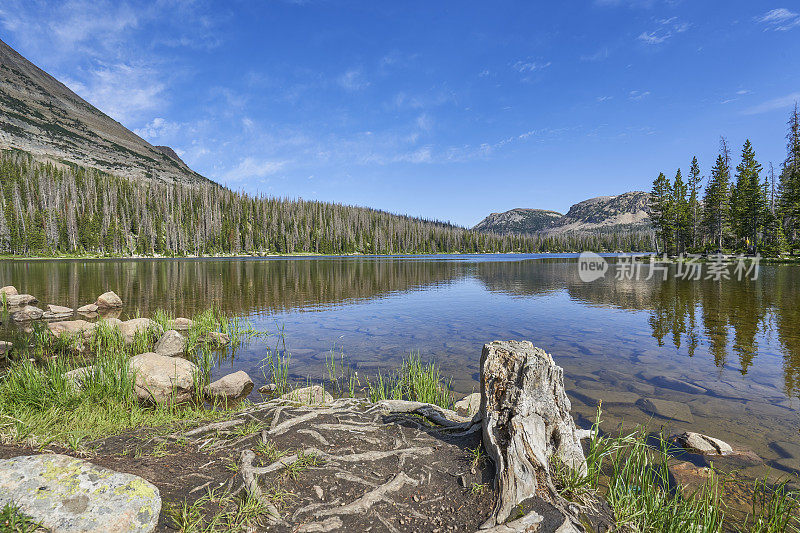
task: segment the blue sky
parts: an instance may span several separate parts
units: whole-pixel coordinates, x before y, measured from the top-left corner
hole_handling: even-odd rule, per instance
[[[696,153],[706,174],[723,134],[737,153],[749,136],[762,163],[784,159],[785,124],[790,106],[800,95],[800,1],[595,0],[558,2],[281,0],[207,2],[202,0],[160,0],[144,3],[104,0],[54,2],[5,0],[0,5],[0,38],[104,111],[154,144],[171,145],[195,170],[236,190],[362,205],[473,226],[488,213],[522,206],[565,211],[572,204],[587,198],[649,188],[659,170],[672,175]]]

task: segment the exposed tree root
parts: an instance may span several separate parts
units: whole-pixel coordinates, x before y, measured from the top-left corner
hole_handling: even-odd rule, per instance
[[[243,450],[241,454],[241,464],[240,469],[244,482],[245,490],[252,496],[268,509],[268,514],[267,519],[271,525],[280,524],[287,525],[281,518],[277,508],[269,498],[265,497],[261,489],[255,476],[255,469],[252,464],[255,457],[254,451],[248,450]]]
[[[403,486],[408,485],[416,486],[418,482],[408,476],[403,472],[397,474],[388,482],[365,494],[357,500],[349,504],[337,508],[329,509],[317,512],[315,516],[320,517],[336,515],[342,515],[361,514],[365,513],[377,502],[384,501],[387,494],[400,490]]]

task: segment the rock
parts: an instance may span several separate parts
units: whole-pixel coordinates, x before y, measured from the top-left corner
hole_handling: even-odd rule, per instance
[[[120,308],[123,306],[123,302],[118,295],[111,291],[110,291],[103,294],[98,297],[95,303],[98,308]]]
[[[156,354],[173,357],[183,354],[186,349],[186,339],[181,334],[174,330],[169,330],[164,333],[156,344],[154,350]]]
[[[694,421],[690,408],[685,404],[667,400],[657,399],[641,399],[636,403],[643,411],[665,418],[688,423],[693,423]]]
[[[135,391],[139,400],[151,403],[161,404],[170,403],[181,403],[191,400],[193,394],[194,374],[200,370],[194,363],[182,358],[164,356],[151,352],[131,357],[130,368],[135,374]]]
[[[123,336],[125,343],[128,344],[132,344],[137,333],[143,333],[152,328],[160,328],[159,325],[148,318],[137,318],[122,322],[119,323],[119,328]]]
[[[300,388],[292,391],[281,396],[281,398],[309,405],[323,404],[333,402],[333,397],[321,385],[314,385],[308,387]]]
[[[260,387],[258,390],[258,392],[265,395],[274,393],[277,389],[277,385],[273,383],[269,383]]]
[[[484,529],[502,525],[523,501],[536,496],[548,499],[566,520],[580,526],[567,501],[556,492],[550,470],[550,463],[556,460],[577,472],[586,473],[586,464],[577,429],[570,413],[571,405],[563,386],[563,369],[555,364],[551,355],[529,342],[513,341],[495,341],[484,345],[480,361],[481,377],[481,397],[480,416],[482,420],[483,444],[495,466],[496,502],[489,518],[481,527]],[[534,510],[524,517],[534,521],[543,519]],[[573,531],[567,527],[563,531]]]
[[[31,304],[38,303],[38,299],[31,295],[25,294],[19,294],[17,295],[7,296],[6,302],[8,307],[16,308],[17,307],[24,307]]]
[[[83,383],[86,378],[93,373],[93,368],[91,365],[86,367],[80,367],[73,370],[69,371],[64,374],[64,378],[71,383],[74,388],[78,390],[83,389]]]
[[[41,319],[43,315],[43,311],[39,308],[32,306],[28,305],[13,314],[13,319],[18,322],[22,322]]]
[[[631,392],[582,388],[570,391],[571,395],[576,397],[589,406],[597,406],[601,402],[605,405],[633,405],[641,398],[638,394]]]
[[[15,296],[19,294],[17,290],[14,286],[5,286],[1,288],[0,289],[0,296],[5,295],[6,297]]]
[[[172,321],[171,325],[172,329],[181,332],[185,332],[191,328],[193,321],[187,318],[177,318]]]
[[[54,336],[58,336],[62,334],[79,335],[84,338],[88,338],[92,336],[97,325],[83,320],[72,320],[70,321],[66,321],[54,322],[47,324],[48,329]]]
[[[210,343],[217,346],[223,346],[227,345],[230,341],[230,337],[226,334],[219,332],[214,331],[210,331],[204,335],[202,341]]]
[[[800,460],[800,443],[791,442],[787,441],[774,441],[770,446],[782,455],[794,458]]]
[[[0,341],[0,355],[5,355],[11,351],[13,347],[13,343],[9,341]]]
[[[698,433],[694,432],[686,432],[673,436],[671,440],[688,451],[704,455],[728,455],[733,453],[733,448],[727,443],[721,440]]]
[[[70,316],[75,312],[72,308],[49,304],[48,309],[43,315],[44,320],[62,319]]]
[[[480,408],[480,393],[473,393],[454,403],[455,411],[459,414],[465,416],[471,416],[478,412]]]
[[[677,378],[655,374],[648,372],[643,372],[639,375],[644,379],[659,387],[675,390],[680,392],[684,392],[692,394],[706,394],[708,391],[704,388],[689,382]]]
[[[42,526],[56,533],[87,532],[150,532],[155,529],[161,508],[161,501],[158,489],[150,483],[135,475],[117,472],[79,459],[57,454],[22,456],[0,461],[0,507],[13,502],[20,510]]]
[[[77,312],[83,314],[92,314],[97,312],[99,308],[96,304],[88,304],[83,306],[82,306],[77,309]]]
[[[253,389],[254,384],[248,375],[243,371],[240,371],[227,375],[207,385],[204,390],[206,396],[213,400],[235,401],[247,397]]]

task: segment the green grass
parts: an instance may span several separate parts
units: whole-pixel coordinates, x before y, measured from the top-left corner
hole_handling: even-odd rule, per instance
[[[39,530],[39,525],[29,517],[25,515],[14,505],[10,504],[6,504],[0,511],[0,532],[5,533],[29,533]]]
[[[599,425],[601,411],[598,407],[597,420],[593,428],[587,455],[587,471],[584,475],[568,468],[556,461],[551,464],[551,471],[561,494],[572,501],[585,501],[597,495],[604,497],[613,510],[617,526],[626,531],[680,533],[689,531],[715,533],[725,530],[740,530],[741,519],[731,517],[736,523],[725,523],[726,506],[720,495],[723,478],[713,467],[708,469],[708,477],[704,484],[691,493],[670,483],[669,467],[675,460],[673,453],[677,452],[663,436],[650,436],[644,428],[638,428],[626,434],[600,436]],[[755,486],[752,509],[745,519],[745,531],[764,533],[798,532],[798,493],[786,490],[786,484],[771,485],[764,481]]]
[[[220,494],[210,489],[206,494],[190,504],[185,501],[179,504],[165,504],[165,513],[172,523],[173,528],[182,533],[217,533],[254,530],[259,526],[263,526],[268,510],[263,504],[245,492],[239,496],[235,496],[228,493]],[[276,502],[281,502],[286,495],[264,492]],[[209,507],[217,511],[206,511]]]
[[[453,395],[451,389],[451,380],[444,380],[438,366],[435,362],[424,364],[418,352],[413,352],[403,360],[400,369],[393,373],[386,375],[379,373],[375,382],[368,381],[368,396],[371,401],[375,402],[386,399],[401,399],[433,404],[450,409],[453,404]]]
[[[286,342],[283,327],[278,327],[278,332],[275,337],[276,341],[274,347],[267,346],[266,351],[266,355],[261,361],[261,369],[264,380],[275,385],[275,394],[279,396],[291,392],[291,386],[289,380],[289,372],[291,355],[286,346]]]

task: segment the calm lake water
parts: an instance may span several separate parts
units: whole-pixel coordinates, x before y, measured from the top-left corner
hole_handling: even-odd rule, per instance
[[[148,315],[160,307],[180,316],[191,316],[213,303],[227,312],[250,320],[256,328],[274,332],[282,327],[292,359],[291,371],[295,380],[320,379],[325,373],[325,359],[332,349],[343,351],[360,377],[396,367],[403,356],[416,349],[426,359],[435,359],[460,394],[477,390],[481,345],[495,339],[525,339],[547,350],[565,370],[566,383],[578,423],[586,428],[593,418],[597,398],[603,397],[605,428],[647,422],[656,429],[667,421],[652,417],[637,406],[637,399],[654,398],[681,402],[691,410],[692,422],[668,422],[671,431],[692,429],[750,447],[774,469],[792,472],[800,467],[800,266],[762,265],[758,281],[743,281],[615,280],[613,275],[591,283],[581,282],[574,256],[494,255],[486,256],[60,261],[0,261],[0,286],[9,284],[38,297],[42,305],[53,303],[75,307],[94,301],[98,294],[113,289],[125,301],[124,315]],[[265,382],[260,368],[270,339],[253,341],[215,372],[218,376],[236,369],[245,370],[259,385]],[[731,463],[756,476],[766,467]]]

